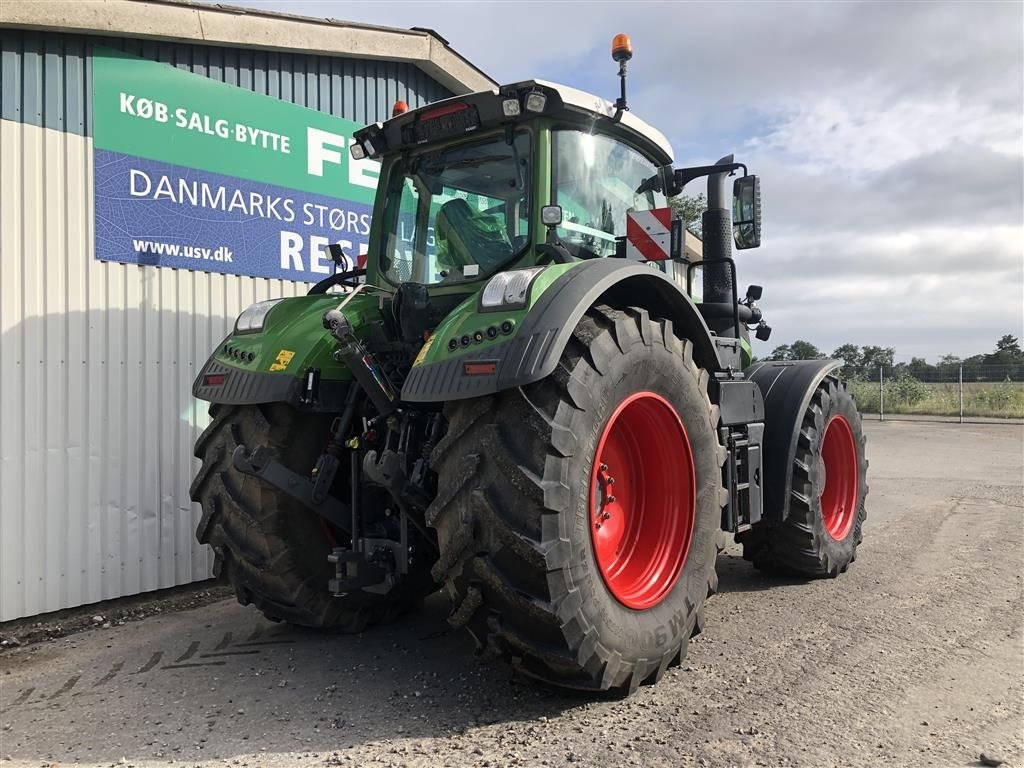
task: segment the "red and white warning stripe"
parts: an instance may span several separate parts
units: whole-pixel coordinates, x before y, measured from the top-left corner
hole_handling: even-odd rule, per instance
[[[626,233],[626,255],[628,259],[652,261],[669,259],[671,255],[671,229],[672,209],[667,207],[643,211],[627,212]]]

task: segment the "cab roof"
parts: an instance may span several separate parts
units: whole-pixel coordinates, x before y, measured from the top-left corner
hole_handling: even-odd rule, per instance
[[[387,121],[366,126],[355,133],[356,140],[373,148],[366,153],[373,158],[414,148],[418,145],[467,134],[477,130],[522,122],[543,116],[565,119],[581,125],[604,125],[655,157],[661,165],[671,164],[674,158],[671,145],[662,133],[629,111],[623,112],[618,121],[612,121],[616,111],[614,104],[598,96],[567,86],[542,80],[527,80],[438,101],[398,115]],[[528,112],[525,108],[526,96],[538,91],[547,98],[542,112]],[[503,112],[503,102],[514,98],[520,101],[519,113],[510,116]]]
[[[557,91],[567,107],[578,109],[596,116],[611,119],[616,110],[613,103],[593,94],[564,85],[541,80],[528,81]],[[658,130],[628,110],[621,115],[620,123],[645,137],[665,154],[670,162],[674,162],[674,155],[671,145],[665,136]]]

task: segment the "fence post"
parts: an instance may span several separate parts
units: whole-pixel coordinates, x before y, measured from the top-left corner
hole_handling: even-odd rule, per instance
[[[880,364],[879,369],[879,413],[880,421],[884,421],[884,396],[883,373],[883,368]]]
[[[959,404],[959,423],[963,424],[963,368],[960,364],[958,371]]]

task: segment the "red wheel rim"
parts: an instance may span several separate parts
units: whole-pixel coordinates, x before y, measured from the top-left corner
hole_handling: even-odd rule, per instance
[[[858,485],[858,462],[852,429],[844,416],[836,415],[829,420],[824,435],[821,452],[825,475],[825,480],[820,500],[824,524],[829,535],[835,540],[842,540],[849,534],[856,512]]]
[[[595,556],[605,585],[619,602],[632,609],[643,610],[657,605],[672,589],[679,577],[689,549],[694,526],[696,487],[692,452],[684,427],[674,408],[662,397],[651,392],[638,392],[622,400],[609,419],[598,443],[591,477],[590,528]]]

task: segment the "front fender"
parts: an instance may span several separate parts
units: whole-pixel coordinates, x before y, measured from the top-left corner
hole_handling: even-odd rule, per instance
[[[798,446],[798,439],[804,415],[818,386],[828,374],[841,366],[843,362],[835,360],[807,360],[782,362],[772,361],[756,363],[744,372],[746,377],[756,383],[760,389],[764,400],[765,428],[762,445],[763,464],[764,518],[783,521],[788,515],[792,481],[793,466]]]
[[[288,402],[296,407],[327,411],[341,410],[352,377],[347,368],[332,357],[337,344],[323,325],[323,314],[338,305],[343,296],[335,294],[296,296],[282,300],[267,314],[262,331],[241,333],[233,331],[219,344],[201,370],[193,385],[193,396],[214,403],[238,405],[277,402]],[[356,296],[344,309],[354,329],[364,328],[377,314],[377,301],[371,297]],[[307,375],[312,370],[317,371],[316,398],[312,402],[307,393]]]
[[[676,331],[693,342],[695,359],[710,371],[720,370],[721,366],[711,334],[693,301],[661,272],[643,264],[615,259],[601,259],[547,270],[562,270],[562,274],[550,282],[539,296],[531,296],[530,307],[517,322],[517,333],[506,340],[477,345],[449,347],[456,339],[443,324],[432,343],[433,353],[415,364],[402,387],[402,399],[408,402],[439,402],[477,397],[539,381],[554,371],[574,329],[587,310],[597,303],[608,303],[614,306],[640,306],[657,316],[671,320]],[[463,305],[458,329],[487,328],[493,323],[497,313],[474,312],[475,305],[470,301]]]

